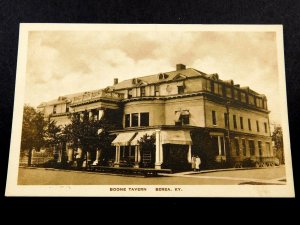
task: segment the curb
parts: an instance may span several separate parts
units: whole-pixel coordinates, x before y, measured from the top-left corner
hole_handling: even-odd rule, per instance
[[[35,167],[19,166],[19,168],[31,169],[44,170],[56,171],[71,172],[78,173],[95,174],[107,175],[120,176],[137,177],[145,177],[141,175],[124,174],[117,173],[105,172],[88,171],[80,170],[76,170],[64,169],[48,168]]]
[[[183,175],[190,175],[197,174],[208,173],[215,172],[230,171],[247,170],[264,169],[275,168],[279,168],[282,166],[275,166],[273,167],[252,167],[236,168],[232,168],[220,169],[204,170],[196,172],[195,171],[187,172],[182,172]]]
[[[282,166],[275,166],[273,167],[257,167],[259,168],[253,167],[235,168],[217,169],[207,170],[197,171],[199,172],[191,171],[187,172],[173,173],[176,174],[189,175],[209,173],[217,172],[230,171],[246,170],[263,169],[274,168],[278,168]],[[35,167],[19,166],[19,168],[32,169],[46,170],[57,171],[74,172],[79,173],[98,174],[117,175],[121,175],[123,174],[109,173],[104,173],[91,171],[77,170],[64,169],[48,168]],[[143,176],[139,176],[137,177],[141,177]]]

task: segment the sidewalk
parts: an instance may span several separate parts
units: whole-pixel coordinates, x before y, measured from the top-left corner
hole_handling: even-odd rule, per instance
[[[244,167],[242,168],[233,168],[217,169],[204,170],[198,171],[188,171],[176,173],[174,174],[182,175],[186,175],[201,174],[214,172],[229,171],[246,170],[264,169],[266,169],[271,168],[271,167]],[[281,166],[276,166],[272,167],[273,168],[278,168],[283,166],[285,165],[279,165]]]
[[[262,184],[267,185],[265,184],[281,185],[286,184],[285,177],[286,176],[276,178],[268,179],[270,178],[256,177],[246,177],[241,174],[241,176],[231,176],[231,174],[222,174],[222,172],[231,171],[236,171],[251,170],[254,172],[253,170],[258,169],[256,170],[267,169],[274,169],[283,167],[285,166],[277,166],[273,167],[268,167],[252,168],[254,167],[248,168],[231,168],[223,169],[205,170],[197,172],[193,171],[182,172],[178,173],[170,174],[160,174],[158,175],[165,176],[174,177],[178,177],[193,178],[202,179],[231,180],[240,181],[240,184]],[[207,174],[209,173],[213,173],[210,175],[205,175],[201,176],[201,174]],[[220,172],[221,174],[217,173]]]

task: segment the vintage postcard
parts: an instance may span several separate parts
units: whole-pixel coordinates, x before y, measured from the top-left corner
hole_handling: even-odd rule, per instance
[[[279,25],[191,25],[71,24],[20,24],[19,46],[12,133],[6,191],[6,196],[124,196],[173,197],[294,197],[294,190],[288,120],[283,45],[283,27]]]

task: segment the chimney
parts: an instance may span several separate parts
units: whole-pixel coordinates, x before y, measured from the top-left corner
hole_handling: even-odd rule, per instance
[[[186,69],[186,65],[182,64],[177,64],[176,67],[176,71],[182,70]]]
[[[118,78],[114,78],[114,85],[118,84]]]

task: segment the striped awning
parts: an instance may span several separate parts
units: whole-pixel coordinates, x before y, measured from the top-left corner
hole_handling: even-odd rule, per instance
[[[192,144],[192,140],[190,135],[190,131],[187,131],[181,130],[179,131],[162,131],[161,134],[161,138],[162,144],[175,144],[186,145],[190,145]]]
[[[122,133],[119,133],[116,138],[112,141],[112,145],[117,146],[115,145],[126,146],[130,145],[131,140],[135,137],[136,133],[137,132],[126,132]]]

